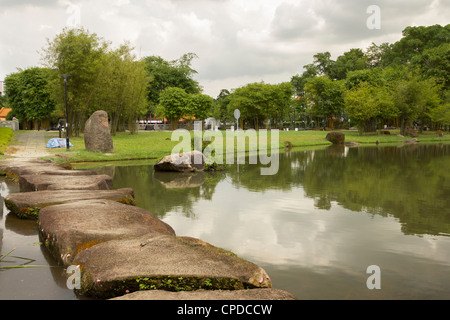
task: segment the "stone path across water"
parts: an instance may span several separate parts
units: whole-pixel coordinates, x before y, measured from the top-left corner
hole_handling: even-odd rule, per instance
[[[42,142],[42,136],[32,138],[29,133],[19,136],[26,142],[24,148],[15,154],[17,158],[10,158],[0,162],[0,170],[17,179],[23,186],[24,193],[9,196],[6,202],[10,208],[19,208],[36,205],[39,222],[39,233],[42,242],[58,261],[67,266],[71,264],[79,266],[81,278],[81,286],[76,293],[96,298],[112,298],[120,296],[124,299],[200,299],[205,299],[211,292],[210,299],[252,299],[256,300],[285,299],[296,299],[292,295],[281,290],[270,289],[272,285],[270,278],[262,268],[223,249],[214,246],[199,239],[188,237],[178,237],[171,227],[144,209],[133,206],[130,196],[134,193],[129,188],[126,192],[128,204],[117,203],[121,199],[105,200],[111,190],[111,178],[89,172],[83,174],[74,170],[65,170],[56,164],[36,159],[36,155],[42,155],[41,149],[32,147],[31,141]],[[91,181],[102,181],[107,181],[104,189]],[[167,294],[163,292],[189,290],[182,294]],[[127,297],[131,292],[142,291],[147,293]],[[216,290],[231,290],[224,294]],[[90,192],[91,196],[87,197],[83,192]],[[58,204],[58,197],[65,204]],[[81,201],[84,197],[91,199]],[[201,289],[209,289],[206,293]],[[89,189],[84,191],[79,188]]]

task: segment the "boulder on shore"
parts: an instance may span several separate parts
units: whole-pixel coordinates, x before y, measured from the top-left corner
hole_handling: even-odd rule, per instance
[[[194,171],[203,170],[206,158],[201,151],[194,150],[194,151],[183,153],[176,153],[166,156],[156,163],[154,166],[155,171],[161,171],[184,172],[190,172]]]
[[[327,134],[326,139],[327,140],[334,144],[344,144],[345,142],[345,134],[341,132],[331,132]]]
[[[174,236],[175,232],[169,225],[154,216],[146,210],[138,207],[124,204],[109,200],[86,200],[59,205],[49,206],[40,210],[39,217],[39,231],[40,239],[59,262],[65,265],[70,265],[76,254],[95,245],[108,241],[142,236],[155,233]],[[131,263],[140,264],[139,258]],[[128,248],[123,248],[125,252]]]
[[[85,124],[84,136],[85,146],[86,150],[90,151],[99,152],[113,152],[114,148],[109,126],[108,121],[108,116],[106,112],[102,110],[98,110],[92,114]]]

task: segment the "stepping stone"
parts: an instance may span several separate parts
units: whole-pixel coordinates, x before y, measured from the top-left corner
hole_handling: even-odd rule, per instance
[[[87,175],[95,174],[95,171],[81,170],[67,170],[66,165],[62,164],[56,164],[48,160],[30,159],[15,159],[13,160],[7,160],[0,162],[0,172],[13,179],[18,179],[21,175],[36,174],[44,174]]]
[[[35,175],[23,175],[19,177],[20,192],[25,192],[49,190],[112,190],[112,178],[107,175],[64,175],[42,174],[37,174]]]
[[[123,188],[116,190],[98,190],[94,192],[90,190],[51,190],[31,192],[17,193],[9,194],[4,200],[6,206],[10,211],[13,214],[23,219],[37,219],[40,210],[47,206],[54,205],[83,200],[98,199],[107,199],[130,205],[135,205],[134,194],[133,189],[129,188]]]
[[[110,298],[141,290],[158,289],[171,291],[209,289],[235,290],[262,287],[272,287],[271,281],[264,269],[225,250],[211,245],[201,240],[189,237],[170,236],[153,233],[132,239],[114,240],[99,244],[82,251],[75,256],[72,264],[80,266],[81,274],[80,289],[75,291],[79,294],[99,298]]]
[[[38,165],[34,166],[29,166],[13,167],[8,171],[15,174],[19,177],[23,175],[39,175],[43,174],[50,175],[59,175],[76,176],[95,175],[97,172],[90,170],[68,170],[62,167],[55,165]]]
[[[160,290],[150,290],[138,291],[114,298],[110,300],[202,300],[200,301],[209,300],[298,300],[295,296],[290,293],[283,290],[271,288],[258,288],[260,289],[240,290],[205,290],[185,291],[175,292]]]
[[[160,220],[144,209],[137,207],[123,204],[109,200],[85,200],[66,204],[50,206],[41,209],[39,215],[39,234],[41,242],[46,246],[59,263],[70,266],[76,254],[85,249],[107,241],[141,236],[145,234],[161,234],[174,236],[175,232],[169,225]]]

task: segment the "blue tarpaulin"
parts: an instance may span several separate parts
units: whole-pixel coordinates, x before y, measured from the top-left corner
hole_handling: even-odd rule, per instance
[[[49,148],[61,148],[66,147],[66,139],[64,138],[51,138],[47,143],[46,147]],[[69,147],[73,147],[73,144],[69,142]]]

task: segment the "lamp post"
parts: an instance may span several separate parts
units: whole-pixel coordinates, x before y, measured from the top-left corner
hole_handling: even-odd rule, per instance
[[[64,78],[65,92],[65,104],[66,122],[65,128],[66,130],[66,148],[68,152],[70,149],[69,142],[68,123],[68,119],[67,100],[67,77],[71,76],[68,74],[62,74],[64,75],[60,75]]]
[[[234,116],[236,120],[236,132],[237,154],[236,158],[237,164],[237,168],[238,178],[239,180],[239,125],[240,111],[239,109],[235,109],[234,112]],[[245,137],[244,138],[245,140]]]
[[[39,111],[41,106],[39,105],[38,104],[37,112],[38,116],[37,114],[38,118],[38,131],[40,131],[40,123],[41,125],[40,121],[39,116]]]

